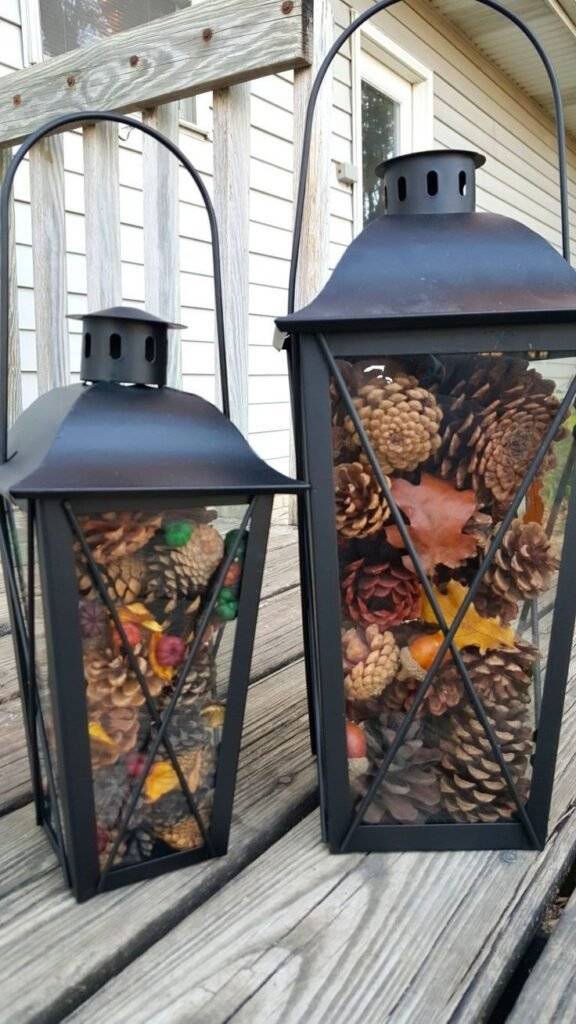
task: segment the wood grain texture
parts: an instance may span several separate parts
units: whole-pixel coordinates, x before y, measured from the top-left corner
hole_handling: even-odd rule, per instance
[[[576,924],[576,895],[573,895],[521,992],[520,996],[507,1020],[507,1024],[572,1024],[576,1019],[576,948],[575,944]]]
[[[246,437],[248,430],[249,258],[250,122],[250,86],[246,83],[214,91],[213,105],[214,127],[214,199],[220,234],[225,328],[231,419]],[[220,386],[218,382],[216,393],[220,396]]]
[[[10,276],[9,347],[8,394],[8,411],[9,423],[13,422],[22,410],[22,402],[18,313],[18,304],[14,218],[14,206],[12,201],[11,205],[9,226],[10,242]],[[12,158],[12,153],[10,149],[0,149],[0,184],[3,180],[6,170]]]
[[[83,134],[87,291],[87,311],[96,311],[117,305],[121,302],[121,272],[118,127],[114,124],[104,123],[84,128]]]
[[[0,980],[4,1006],[10,1006],[10,1024],[44,1024],[58,1020],[70,1009],[226,882],[313,806],[315,790],[315,772],[308,746],[303,664],[296,664],[252,688],[249,695],[229,856],[110,893],[79,906],[67,892],[46,839],[33,824],[31,807],[19,810],[0,821]],[[110,1021],[123,1019],[113,1012]]]
[[[69,355],[68,324],[66,320],[67,300],[64,177],[63,145],[61,136],[42,139],[30,152],[30,180],[35,322],[38,390],[40,394],[69,383]]]
[[[279,0],[205,0],[200,4],[89,46],[52,59],[42,64],[3,77],[0,83],[0,145],[16,141],[35,129],[52,117],[68,112],[95,110],[129,111],[154,106],[193,94],[231,85],[278,71],[306,65],[308,58],[308,42],[311,0],[294,0],[288,13],[283,13]]]
[[[243,1024],[267,1020],[291,1024],[337,1024],[342,1021],[360,1024],[475,1024],[485,1018],[535,927],[542,908],[576,854],[576,702],[573,685],[568,703],[558,769],[550,839],[544,852],[491,852],[330,856],[321,844],[318,814],[306,819],[119,976],[111,981],[70,1018],[76,1024],[86,1024],[116,1016],[136,1024],[178,1024],[188,1020]]]
[[[148,136],[144,136],[143,149],[144,232],[144,261],[146,310],[171,322],[180,322],[180,281],[178,207],[178,161],[171,153]],[[179,103],[175,102],[144,111],[143,120],[174,142],[178,142],[179,128]],[[182,381],[182,369],[180,332],[169,331],[167,381],[170,386],[180,389]]]

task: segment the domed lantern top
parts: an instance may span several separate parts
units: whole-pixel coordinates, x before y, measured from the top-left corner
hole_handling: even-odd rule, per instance
[[[576,273],[554,248],[537,234],[515,220],[499,215],[475,212],[476,170],[484,164],[486,158],[474,152],[442,150],[412,154],[386,161],[377,170],[382,179],[383,215],[370,222],[348,248],[324,288],[308,306],[277,321],[280,330],[293,333],[305,330],[423,326],[429,323],[462,324],[478,322],[525,322],[545,319],[549,322],[576,322]]]
[[[85,315],[83,322],[82,378],[87,382],[56,389],[40,397],[15,423],[8,438],[8,462],[0,468],[0,489],[16,498],[45,494],[69,494],[128,493],[137,491],[257,493],[292,492],[296,483],[275,470],[256,455],[236,427],[212,404],[198,396],[165,387],[167,329],[176,326],[135,308],[121,307]]]

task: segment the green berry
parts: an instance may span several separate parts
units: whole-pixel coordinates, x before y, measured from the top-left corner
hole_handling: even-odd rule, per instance
[[[238,602],[230,592],[229,588],[224,588],[220,593],[216,605],[216,610],[219,617],[225,621],[232,621],[237,617],[238,611]]]
[[[238,530],[230,530],[225,537],[225,549],[226,553],[229,553],[236,540],[240,531]],[[245,552],[247,541],[247,534],[244,533],[236,551],[235,559],[241,559]]]
[[[193,527],[191,523],[187,521],[176,521],[167,525],[165,529],[165,541],[168,547],[181,547],[188,543],[193,533]]]

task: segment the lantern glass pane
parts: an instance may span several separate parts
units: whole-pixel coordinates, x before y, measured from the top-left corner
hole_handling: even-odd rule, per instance
[[[389,823],[496,822],[517,818],[517,801],[504,775],[513,783],[519,802],[529,797],[531,771],[567,510],[576,418],[570,412],[547,450],[541,444],[576,373],[576,355],[487,353],[377,358],[339,362],[374,456],[398,509],[398,523],[377,480],[367,453],[332,381],[335,499],[341,586],[342,644],[350,783],[357,807],[373,785],[371,802],[365,806],[364,821]],[[449,627],[465,601],[470,602],[454,639],[466,673],[451,654],[440,651],[443,638],[438,610]],[[509,518],[500,547],[479,581],[480,565],[505,518]],[[393,756],[390,751],[402,728],[407,730]],[[420,693],[422,698],[409,725],[406,720]],[[432,588],[432,600],[424,593],[423,574]],[[531,473],[534,478],[519,501],[519,493]],[[477,697],[485,713],[488,729],[477,706]]]
[[[196,806],[205,831],[209,829],[220,743],[225,716],[229,673],[242,573],[245,537],[219,589],[207,627],[198,642],[199,626],[214,591],[214,585],[241,522],[246,507],[182,507],[176,510],[118,511],[79,515],[78,521],[115,611],[115,616],[101,596],[79,545],[76,550],[80,616],[98,842],[102,867],[113,857],[113,866],[123,866],[184,851],[200,850],[206,842],[190,801]],[[176,692],[194,643],[197,648],[176,700]],[[127,654],[114,616],[118,617],[132,651],[132,660]],[[160,723],[157,716],[170,716],[162,740]]]

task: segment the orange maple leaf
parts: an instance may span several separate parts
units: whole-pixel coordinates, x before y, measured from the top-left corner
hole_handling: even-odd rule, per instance
[[[423,567],[428,574],[438,565],[455,568],[477,554],[477,542],[474,536],[462,532],[464,528],[476,510],[476,498],[473,490],[458,491],[452,484],[423,473],[420,484],[414,485],[400,478],[393,480],[391,489],[394,499],[406,518],[410,537],[419,556]],[[386,529],[387,542],[398,548],[405,548],[399,529],[395,525]],[[412,568],[411,560],[408,556],[404,561]]]

